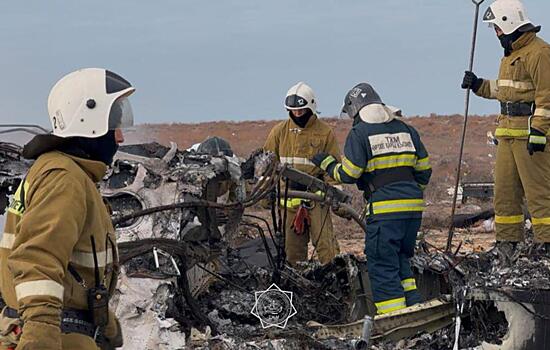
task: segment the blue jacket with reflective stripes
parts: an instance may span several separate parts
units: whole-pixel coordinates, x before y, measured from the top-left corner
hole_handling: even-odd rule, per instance
[[[423,190],[428,183],[431,176],[431,168],[428,155],[417,131],[411,126],[397,119],[388,122],[377,124],[361,121],[352,128],[347,138],[344,151],[344,156],[341,163],[333,162],[327,169],[328,174],[336,180],[343,183],[356,183],[359,189],[363,191],[365,198],[368,202],[369,219],[385,219],[420,218],[424,207]],[[396,179],[387,183],[389,178]],[[377,184],[382,186],[372,187]]]

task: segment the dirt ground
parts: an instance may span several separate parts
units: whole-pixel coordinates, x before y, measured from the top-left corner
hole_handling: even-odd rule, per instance
[[[433,170],[432,180],[426,191],[427,208],[424,216],[423,234],[427,241],[441,247],[445,246],[452,197],[448,192],[454,185],[463,120],[460,115],[443,116],[433,115],[425,117],[411,117],[404,119],[418,130],[429,153]],[[225,122],[221,121],[195,124],[150,124],[140,125],[126,135],[127,143],[155,141],[167,145],[172,141],[177,143],[180,148],[187,148],[211,136],[218,136],[228,140],[237,156],[245,158],[254,150],[262,146],[270,130],[278,121],[263,121]],[[488,132],[494,132],[494,117],[473,116],[469,118],[462,167],[462,181],[492,181],[496,147],[488,142]],[[455,247],[462,242],[461,251],[475,251],[490,247],[494,239],[494,232],[481,224],[476,227],[466,230],[458,230],[453,243]],[[336,217],[334,224],[342,251],[361,255],[364,247],[364,236],[359,227],[353,223]],[[335,131],[340,147],[343,148],[346,136],[351,126],[351,121],[334,118],[323,118]],[[362,203],[361,195],[353,185],[345,188],[354,194],[354,207],[360,211]],[[459,207],[457,212],[473,210],[479,207],[488,207],[491,203],[482,203],[478,206]]]

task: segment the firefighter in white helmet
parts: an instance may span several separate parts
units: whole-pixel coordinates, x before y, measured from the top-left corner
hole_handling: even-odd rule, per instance
[[[0,292],[5,305],[0,318],[0,348],[56,350],[63,349],[111,349],[122,345],[122,335],[119,323],[108,309],[108,300],[116,285],[118,260],[115,235],[110,216],[96,185],[103,177],[123,139],[121,128],[132,125],[133,117],[128,98],[135,90],[130,83],[118,75],[104,69],[82,69],[66,75],[52,88],[48,101],[48,109],[53,133],[35,136],[24,148],[23,157],[36,160],[20,185],[9,207],[3,236],[0,242]]]
[[[462,84],[462,88],[470,88],[478,95],[485,98],[496,99],[500,102],[501,112],[497,119],[496,137],[498,141],[495,175],[495,217],[497,236],[497,246],[504,257],[510,257],[517,242],[524,240],[524,217],[522,209],[523,195],[527,200],[527,205],[532,218],[535,240],[546,244],[550,243],[550,149],[546,146],[550,127],[550,45],[536,35],[542,29],[531,22],[522,3],[517,0],[497,0],[491,4],[484,14],[483,20],[495,29],[496,34],[504,49],[504,56],[501,61],[498,79],[494,80],[481,79],[471,72],[466,72]]]
[[[284,105],[289,114],[289,119],[278,124],[272,129],[264,145],[264,150],[274,152],[282,164],[288,164],[297,169],[320,178],[324,178],[324,172],[313,164],[309,159],[314,155],[320,152],[328,152],[336,155],[340,154],[338,145],[332,129],[324,122],[318,118],[316,99],[313,91],[306,83],[300,82],[290,88],[287,93]],[[308,240],[312,242],[316,253],[321,263],[325,264],[331,261],[339,252],[339,246],[334,234],[330,211],[328,206],[311,202],[300,198],[290,198],[278,204],[285,207],[288,212],[287,221],[285,225],[285,250],[287,258],[290,264],[294,265],[299,261],[306,261],[308,254]],[[291,182],[289,190],[306,191],[309,190],[296,183]],[[328,181],[335,182],[327,177]]]

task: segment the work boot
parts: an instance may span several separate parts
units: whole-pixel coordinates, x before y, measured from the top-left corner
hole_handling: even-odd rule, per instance
[[[500,264],[503,266],[511,266],[516,261],[519,256],[519,252],[517,250],[517,242],[503,241],[497,241],[495,246],[495,250],[498,256]]]

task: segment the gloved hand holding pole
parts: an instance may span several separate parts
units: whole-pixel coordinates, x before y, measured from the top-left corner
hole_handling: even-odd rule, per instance
[[[457,168],[455,188],[453,197],[453,201],[451,215],[451,220],[446,249],[447,253],[451,249],[454,227],[453,223],[455,214],[458,191],[460,181],[461,169],[467,123],[469,111],[469,104],[471,87],[468,87],[466,91],[464,120],[460,146],[459,156]],[[475,6],[474,25],[472,39],[470,57],[468,72],[473,72],[473,68],[475,53],[479,15],[479,7],[485,0],[471,0]]]

